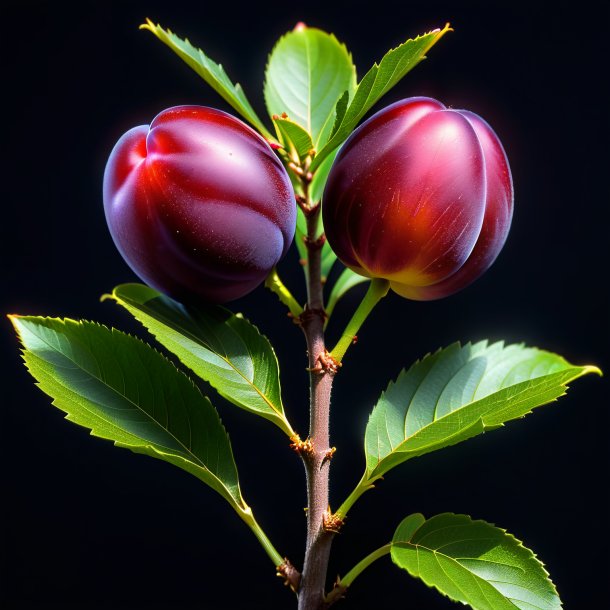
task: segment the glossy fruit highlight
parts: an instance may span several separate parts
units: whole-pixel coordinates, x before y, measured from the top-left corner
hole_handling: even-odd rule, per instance
[[[361,275],[389,279],[392,290],[405,297],[416,300],[438,299],[457,292],[475,280],[493,263],[505,242],[510,226],[513,208],[513,185],[507,158],[498,137],[484,120],[470,111],[449,109],[434,99],[419,97],[402,100],[378,112],[359,127],[344,144],[333,165],[323,196],[323,216],[325,232],[331,246],[344,264]]]
[[[125,133],[115,146],[106,165],[103,194],[106,219],[116,246],[133,271],[148,284],[180,301],[226,302],[243,296],[260,284],[288,250],[294,235],[296,219],[296,208],[293,190],[288,175],[270,147],[262,137],[238,119],[222,111],[200,106],[180,106],[165,110],[155,117],[150,126],[138,126]]]

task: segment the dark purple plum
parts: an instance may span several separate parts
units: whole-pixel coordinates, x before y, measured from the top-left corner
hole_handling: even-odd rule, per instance
[[[243,296],[258,286],[286,253],[294,236],[296,217],[295,197],[288,175],[271,148],[263,138],[237,118],[219,110],[198,106],[180,106],[167,109],[156,116],[150,125],[135,127],[123,135],[114,148],[107,163],[104,179],[104,204],[107,222],[116,246],[133,271],[149,285],[180,301],[226,302]]]

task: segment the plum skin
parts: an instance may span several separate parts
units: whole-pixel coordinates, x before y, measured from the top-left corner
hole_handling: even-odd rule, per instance
[[[296,207],[293,189],[285,169],[266,141],[252,129],[228,113],[202,106],[177,106],[165,110],[156,116],[151,124],[134,127],[121,137],[112,151],[105,169],[103,189],[104,210],[109,229],[118,250],[135,273],[150,286],[182,302],[204,301],[222,303],[244,296],[258,286],[286,253],[293,239],[296,222]]]
[[[498,137],[483,119],[470,111],[448,109],[438,101],[423,96],[402,100],[383,109],[364,122],[346,141],[333,164],[322,198],[324,229],[331,246],[343,264],[363,276],[389,279],[391,288],[400,295],[415,300],[431,300],[446,297],[464,288],[485,272],[494,261],[506,241],[513,213],[513,184],[508,160]]]

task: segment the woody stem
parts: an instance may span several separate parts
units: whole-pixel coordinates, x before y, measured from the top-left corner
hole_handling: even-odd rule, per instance
[[[307,478],[307,529],[305,558],[299,592],[298,610],[322,610],[325,606],[325,586],[331,545],[334,534],[325,527],[325,519],[328,515],[329,497],[329,475],[330,461],[329,422],[331,390],[335,370],[325,364],[324,312],[323,289],[321,278],[321,252],[323,240],[317,235],[320,211],[320,204],[310,204],[308,196],[308,184],[304,182],[304,193],[309,210],[307,214],[307,234],[306,241],[308,249],[307,305],[301,319],[307,346],[310,374],[310,422],[309,437],[313,450],[302,454]]]

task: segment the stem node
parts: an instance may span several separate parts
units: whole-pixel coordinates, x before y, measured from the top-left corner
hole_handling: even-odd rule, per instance
[[[326,237],[324,232],[317,237],[313,238],[309,238],[308,236],[304,236],[304,242],[310,251],[313,250],[318,250],[322,248],[326,241]]]
[[[315,455],[315,452],[312,440],[308,437],[305,441],[302,441],[299,435],[295,434],[291,439],[290,448],[300,455],[305,459],[306,457],[310,459]]]
[[[326,350],[319,354],[315,362],[315,366],[306,369],[307,371],[317,373],[321,375],[329,374],[334,376],[342,365],[342,363],[338,361]]]
[[[342,584],[339,575],[333,584],[333,588],[328,594],[324,600],[327,608],[331,606],[338,601],[345,598],[348,588]]]
[[[284,558],[284,560],[276,569],[276,575],[283,579],[283,584],[291,589],[295,593],[297,593],[299,588],[301,576],[300,572],[295,568],[287,558]]]
[[[323,527],[324,531],[329,532],[335,534],[339,533],[345,521],[337,515],[332,513],[329,506],[323,516]]]
[[[307,332],[306,328],[316,321],[320,319],[324,322],[328,317],[323,307],[310,307],[307,303],[299,317],[300,324],[306,333]]]

